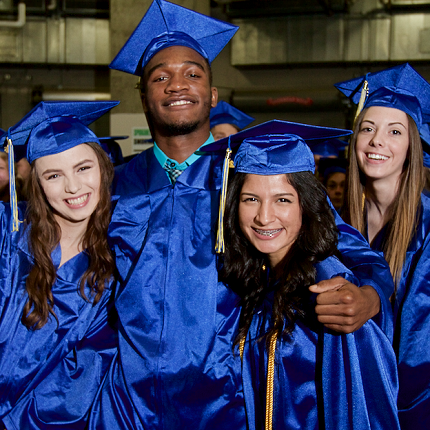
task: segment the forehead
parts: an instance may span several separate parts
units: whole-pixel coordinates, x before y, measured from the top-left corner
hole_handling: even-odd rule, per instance
[[[97,156],[95,152],[89,145],[85,144],[81,144],[56,154],[49,155],[41,157],[36,160],[35,159],[36,167],[41,169],[54,168],[63,168],[72,167],[81,162],[85,160],[91,160],[97,162],[98,160]]]
[[[193,63],[199,64],[204,69],[207,74],[208,72],[208,63],[201,55],[194,50],[190,48],[182,46],[171,46],[156,53],[144,68],[143,76],[144,78],[149,75],[154,68],[163,67],[179,67]]]
[[[394,122],[400,122],[407,127],[408,121],[407,114],[401,110],[394,108],[382,106],[370,106],[366,111],[363,118],[363,121],[367,120],[371,120],[375,119],[389,123]]]
[[[287,193],[297,194],[296,191],[289,181],[286,174],[266,175],[259,175],[250,173],[246,175],[244,183],[242,189],[243,192],[251,192],[254,190],[258,190],[268,194],[276,193],[276,194],[284,192]]]

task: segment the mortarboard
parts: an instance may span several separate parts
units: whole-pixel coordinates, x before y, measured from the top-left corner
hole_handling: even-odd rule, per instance
[[[317,142],[309,145],[314,155],[319,155],[322,157],[328,157],[332,156],[339,157],[340,152],[348,145],[348,142],[335,138],[331,138],[333,139],[328,139],[321,142]]]
[[[185,46],[195,50],[211,63],[237,31],[238,27],[215,19],[163,0],[154,0],[138,26],[109,66],[110,68],[141,76],[145,66],[156,53],[170,46]]]
[[[128,138],[130,136],[110,136],[108,137],[99,137],[99,141],[101,146],[108,156],[111,162],[116,166],[124,163],[124,159],[121,148],[117,141],[118,140],[123,140]]]
[[[430,86],[426,80],[419,74],[407,63],[374,73],[370,73],[364,76],[335,84],[335,87],[352,100],[352,102],[359,105],[356,117],[363,107],[378,106],[396,108],[410,115],[414,120],[419,130],[422,124],[430,121]]]
[[[272,175],[305,171],[314,172],[315,166],[313,154],[306,142],[312,144],[320,140],[348,135],[353,132],[348,130],[316,126],[277,120],[273,120],[247,129],[208,145],[203,148],[204,152],[217,152],[223,149],[227,151],[223,168],[223,181],[220,199],[220,203],[216,249],[216,253],[222,253],[224,249],[223,220],[225,204],[229,167],[235,167],[236,172],[249,173],[261,175]],[[233,164],[230,159],[232,151],[237,149]]]
[[[100,143],[98,138],[87,126],[117,105],[119,101],[87,101],[75,102],[45,101],[38,104],[14,126],[9,128],[3,137],[6,141],[9,159],[10,191],[14,221],[13,231],[18,231],[16,200],[16,194],[14,186],[14,145],[27,145],[27,158],[30,163],[39,158],[44,156],[56,154],[72,148],[83,143],[92,142]]]
[[[214,126],[221,124],[231,124],[235,126],[240,130],[241,130],[248,126],[255,119],[224,101],[219,101],[216,107],[212,108],[210,112],[210,126],[211,130]]]

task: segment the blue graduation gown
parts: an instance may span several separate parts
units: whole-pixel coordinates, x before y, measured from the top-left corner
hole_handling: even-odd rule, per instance
[[[330,332],[317,322],[315,314],[308,314],[304,320],[298,320],[290,337],[283,336],[276,342],[272,423],[274,429],[292,429],[311,430],[325,428],[332,430],[399,429],[396,404],[398,384],[397,380],[395,355],[390,341],[380,328],[371,320],[353,334],[341,335]],[[260,340],[271,327],[273,296],[272,292],[256,311],[245,344],[243,360],[243,382],[249,430],[264,429],[266,409],[267,372],[268,354],[265,339]],[[355,281],[348,270],[333,256],[316,265],[317,273],[317,281],[337,276],[342,276],[351,282]]]
[[[80,253],[57,269],[57,278],[52,290],[54,297],[54,310],[59,322],[53,317],[39,330],[29,330],[21,322],[23,309],[28,297],[25,288],[25,282],[34,260],[28,246],[28,230],[10,233],[10,205],[0,204],[0,339],[0,419],[8,429],[39,428],[49,428],[48,424],[60,421],[64,424],[69,420],[74,423],[69,428],[83,428],[85,418],[106,369],[116,349],[116,333],[105,323],[107,316],[107,304],[110,294],[110,287],[106,288],[100,301],[95,305],[84,300],[79,293],[79,280],[88,265],[88,258],[85,253]],[[75,396],[65,401],[64,396],[75,381],[81,381],[80,390],[76,389]],[[57,268],[62,258],[59,246],[51,255]],[[65,365],[68,371],[59,379],[57,375],[59,365]],[[64,429],[68,427],[61,424],[58,428]],[[19,216],[23,220],[23,210]]]
[[[394,304],[395,327],[394,346],[397,355],[399,379],[399,396],[398,400],[399,416],[402,429],[421,430],[430,429],[430,234],[430,198],[422,194],[421,198],[422,208],[416,233],[408,249]],[[385,229],[375,239],[372,244],[372,248],[381,251],[382,243]]]
[[[120,196],[113,214],[109,232],[110,240],[115,253],[121,285],[115,298],[119,321],[119,350],[100,389],[90,417],[89,428],[213,429],[246,427],[240,359],[232,353],[232,343],[237,331],[239,312],[237,296],[218,281],[214,247],[221,181],[222,157],[213,155],[201,157],[186,169],[173,187],[154,155],[153,150],[149,149],[118,169],[113,191]],[[373,253],[366,242],[355,230],[341,222],[340,217],[340,248],[347,262],[355,268],[359,279],[377,287],[383,301],[387,301],[393,290],[386,262]],[[379,321],[389,327],[383,317]]]

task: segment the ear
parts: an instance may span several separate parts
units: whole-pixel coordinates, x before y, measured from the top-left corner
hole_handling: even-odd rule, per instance
[[[147,103],[146,98],[146,94],[142,92],[140,92],[140,97],[142,105],[142,106],[144,113],[147,113],[148,111]]]
[[[212,108],[216,107],[218,99],[218,91],[216,87],[211,87],[211,106]]]

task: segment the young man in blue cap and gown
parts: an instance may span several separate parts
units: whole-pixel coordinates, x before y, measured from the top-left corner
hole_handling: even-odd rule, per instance
[[[202,156],[194,152],[213,141],[209,128],[209,112],[217,103],[217,89],[211,86],[210,63],[235,33],[238,28],[161,0],[155,0],[139,25],[109,67],[140,76],[141,98],[155,142],[154,146],[118,168],[113,191],[120,196],[114,211],[109,231],[121,284],[115,298],[119,329],[119,350],[101,387],[90,415],[89,428],[136,428],[195,429],[246,428],[240,360],[231,350],[240,311],[238,297],[218,280],[217,259],[214,252],[215,232],[222,175],[222,162],[217,155]],[[361,289],[340,278],[313,286],[321,299],[317,307],[322,322],[335,329],[352,332],[373,316],[389,336],[391,328],[388,300],[393,288],[386,262],[372,252],[361,237],[338,219],[340,234],[339,248],[347,265],[353,270],[360,282]],[[329,138],[346,134],[337,130],[323,137]]]
[[[217,105],[210,110],[210,131],[215,141],[227,137],[240,131],[252,123],[255,119],[226,102],[221,100],[222,101],[218,101]]]

